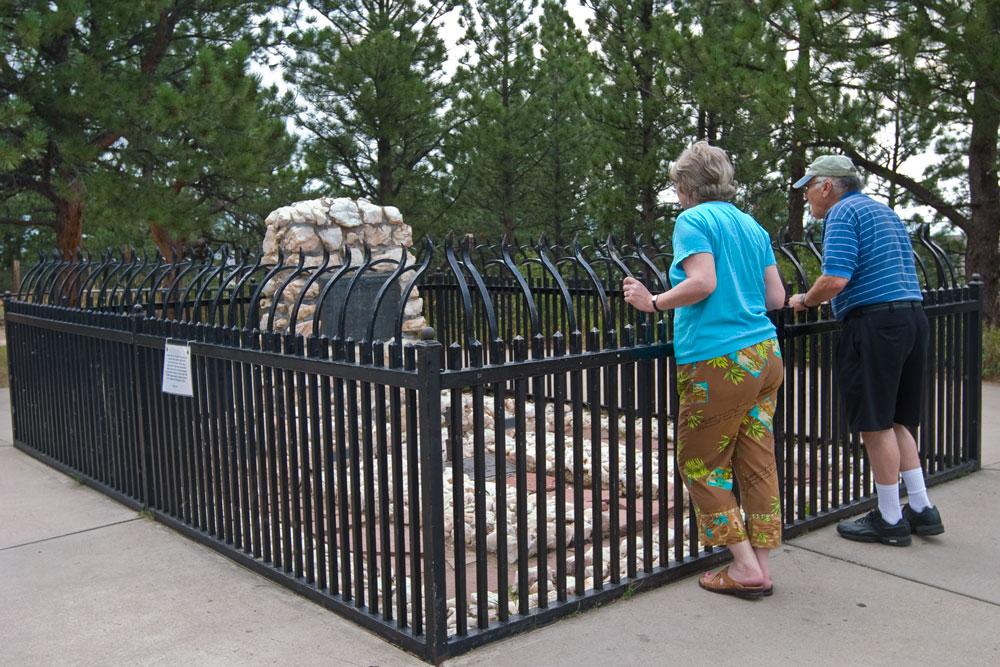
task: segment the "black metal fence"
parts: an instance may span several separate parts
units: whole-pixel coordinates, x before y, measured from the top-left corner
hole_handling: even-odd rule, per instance
[[[258,260],[223,256],[174,264],[133,257],[41,262],[26,276],[21,294],[6,299],[14,437],[19,448],[384,636],[432,663],[482,644],[705,567],[726,554],[699,543],[694,514],[674,462],[676,379],[668,321],[637,314],[620,302],[620,277],[633,273],[660,289],[670,252],[636,243],[618,250],[610,240],[585,247],[445,246],[443,272],[430,272],[434,251],[428,243],[417,262],[402,256],[383,276],[403,293],[417,292],[438,340],[406,341],[401,300],[390,342],[296,334],[296,317],[274,332],[276,302],[287,289],[297,313],[312,281],[327,278],[313,317],[316,324],[333,283],[374,270],[369,256],[352,268],[349,254],[267,265]],[[806,314],[774,313],[787,369],[774,424],[787,538],[872,504],[873,479],[858,438],[843,427],[832,364],[839,326],[824,309]],[[945,256],[922,243],[926,310],[933,331],[919,443],[932,484],[979,467],[981,312],[979,283],[958,286]],[[190,346],[194,396],[189,398],[161,392],[165,345],[176,340]],[[782,260],[801,272],[811,246],[778,246]],[[385,291],[380,289],[369,311],[377,319]]]

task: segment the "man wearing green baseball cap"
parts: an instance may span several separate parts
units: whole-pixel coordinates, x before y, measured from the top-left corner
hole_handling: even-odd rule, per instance
[[[925,362],[929,333],[910,240],[902,221],[889,207],[862,193],[862,180],[851,159],[840,155],[819,155],[793,187],[802,188],[813,218],[824,220],[822,274],[805,294],[794,294],[788,302],[798,312],[831,300],[834,316],[843,323],[837,351],[836,370],[849,427],[860,434],[875,474],[878,508],[857,520],[843,520],[838,526],[838,534],[852,540],[907,547],[911,542],[911,531],[923,536],[944,533],[940,513],[929,501],[914,434],[920,419]],[[900,508],[899,479],[901,474],[908,493],[908,505]]]
[[[817,176],[828,177],[854,177],[860,181],[860,175],[853,163],[848,157],[839,155],[822,155],[816,159],[808,166],[804,175],[792,186],[796,189],[800,189]]]

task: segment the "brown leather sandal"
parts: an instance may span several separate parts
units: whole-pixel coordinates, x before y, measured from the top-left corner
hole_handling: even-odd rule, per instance
[[[730,595],[744,599],[758,599],[765,595],[765,590],[762,584],[753,586],[741,584],[733,579],[728,575],[728,566],[714,574],[710,580],[706,582],[703,576],[699,578],[699,585],[704,589],[714,593]]]

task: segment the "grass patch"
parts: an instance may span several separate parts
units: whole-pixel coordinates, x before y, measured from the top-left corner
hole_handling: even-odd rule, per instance
[[[7,346],[0,346],[0,388],[5,388],[9,387],[8,369],[7,360]]]
[[[983,344],[982,375],[983,379],[996,381],[1000,379],[1000,327],[984,326],[983,333]]]

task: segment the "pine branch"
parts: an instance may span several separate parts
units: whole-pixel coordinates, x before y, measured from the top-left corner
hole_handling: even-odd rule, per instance
[[[42,226],[55,228],[56,224],[55,220],[49,219],[37,219],[33,217],[29,217],[28,219],[7,217],[0,217],[0,224],[24,227],[35,227]]]
[[[812,145],[837,148],[841,150],[857,164],[863,167],[868,171],[902,187],[908,191],[922,204],[929,206],[946,218],[956,226],[964,231],[968,231],[972,225],[971,219],[959,211],[959,207],[947,202],[936,192],[912,178],[886,167],[862,155],[850,145],[842,141],[819,141]]]

